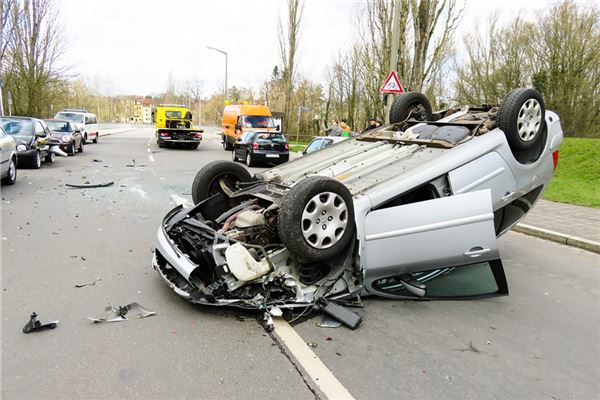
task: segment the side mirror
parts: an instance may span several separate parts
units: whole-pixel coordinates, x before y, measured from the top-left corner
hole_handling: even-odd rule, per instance
[[[237,132],[237,130],[241,130],[241,126],[239,124],[235,124],[234,128]]]
[[[276,125],[275,129],[277,130],[275,131],[280,131],[280,125]]]
[[[307,153],[307,151],[305,150],[301,151],[298,151],[298,155],[300,156],[308,154]]]

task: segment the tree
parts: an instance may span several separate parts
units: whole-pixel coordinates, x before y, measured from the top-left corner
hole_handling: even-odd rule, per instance
[[[279,32],[278,37],[280,54],[283,66],[282,75],[284,98],[284,132],[289,132],[292,125],[292,99],[296,70],[296,56],[298,48],[298,42],[303,10],[304,6],[302,0],[287,0],[287,23],[285,29],[280,17],[279,22]]]
[[[15,114],[34,116],[45,116],[50,114],[49,106],[67,94],[68,86],[66,80],[67,76],[67,69],[58,65],[63,52],[61,31],[58,25],[57,16],[52,0],[25,0],[21,2],[12,2],[10,16],[11,36],[8,41],[2,67],[7,89],[12,95]]]

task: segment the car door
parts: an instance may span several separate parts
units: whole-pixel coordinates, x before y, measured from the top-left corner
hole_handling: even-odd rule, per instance
[[[246,154],[251,154],[255,136],[255,132],[249,132],[247,133],[246,133],[241,145],[243,147],[244,151],[244,158],[248,155]]]
[[[244,133],[234,142],[233,146],[233,150],[236,156],[236,157],[240,158],[241,157],[245,157],[245,151],[243,147],[242,148],[242,144],[244,140],[247,135],[248,134]]]
[[[319,138],[314,138],[309,144],[303,152],[305,154],[309,154],[316,151],[320,149],[323,141],[323,139]]]
[[[44,157],[47,153],[49,147],[47,144],[49,136],[47,130],[44,126],[40,120],[33,120],[34,130],[34,142],[36,143],[36,147],[40,150],[41,157]]]
[[[495,232],[490,189],[477,191],[375,210],[366,215],[364,245],[365,288],[369,292],[387,297],[468,298],[507,294],[507,287],[499,256]],[[426,286],[421,293],[414,288],[420,284]],[[428,288],[433,283],[433,289]]]

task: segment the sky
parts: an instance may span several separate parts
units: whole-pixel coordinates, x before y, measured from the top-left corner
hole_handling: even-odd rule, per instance
[[[212,46],[228,53],[228,86],[257,87],[270,76],[274,66],[280,63],[277,35],[279,14],[285,17],[286,0],[165,0],[58,0],[59,13],[65,46],[64,62],[73,67],[72,71],[100,89],[103,94],[154,94],[166,91],[169,73],[182,87],[185,80],[196,79],[204,81],[205,97],[223,87],[225,72],[225,55],[206,48]],[[324,81],[327,67],[338,53],[346,51],[356,37],[356,25],[361,17],[360,10],[365,0],[305,0],[299,48],[299,73],[317,81]],[[533,18],[538,10],[555,3],[555,0],[504,0],[500,1],[466,0],[465,12],[455,39],[459,48],[464,34],[475,26],[484,24],[492,13],[498,13],[501,19],[508,19],[520,13],[526,18]]]

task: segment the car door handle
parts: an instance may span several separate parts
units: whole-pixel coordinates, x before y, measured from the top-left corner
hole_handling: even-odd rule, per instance
[[[504,201],[508,199],[513,196],[514,192],[507,192],[501,199],[501,201]]]
[[[463,255],[469,257],[473,258],[478,257],[492,250],[489,248],[483,248],[480,246],[476,246],[478,247],[474,247],[463,253]]]

